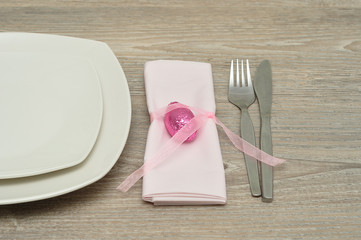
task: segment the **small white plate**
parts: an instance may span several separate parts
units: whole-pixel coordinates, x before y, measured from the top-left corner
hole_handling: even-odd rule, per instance
[[[91,152],[88,156],[85,161],[72,167],[49,173],[22,178],[8,179],[0,180],[0,205],[26,202],[48,198],[61,195],[84,187],[100,179],[111,169],[118,159],[123,149],[127,139],[130,126],[131,116],[131,104],[129,91],[126,79],[123,71],[117,59],[111,50],[105,43],[89,40],[54,35],[23,33],[0,33],[0,52],[33,52],[55,54],[62,54],[77,57],[82,57],[87,59],[95,67],[101,84],[103,96],[103,118],[100,131],[96,142]]]
[[[83,161],[90,152],[94,145],[101,125],[103,104],[99,79],[93,66],[84,58],[60,54],[37,53],[27,52],[0,52],[0,144],[1,148],[0,155],[0,179],[23,177],[45,173],[73,166]]]

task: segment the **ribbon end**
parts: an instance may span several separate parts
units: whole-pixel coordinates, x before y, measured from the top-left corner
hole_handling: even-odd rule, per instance
[[[143,178],[145,166],[144,165],[138,169],[125,179],[116,189],[122,192],[127,192],[142,176]]]
[[[115,189],[124,193],[128,191],[130,188],[130,186],[126,186],[126,184],[123,184],[124,182],[123,183],[119,185],[119,186]]]
[[[285,162],[287,161],[284,159],[279,159],[279,162],[275,165],[280,165],[284,163]]]

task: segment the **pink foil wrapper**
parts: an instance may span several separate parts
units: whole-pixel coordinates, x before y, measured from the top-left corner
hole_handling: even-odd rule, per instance
[[[183,126],[189,123],[192,118],[194,118],[194,113],[193,115],[192,111],[187,108],[179,108],[166,113],[164,117],[164,123],[167,130],[170,135],[170,136],[174,136]],[[197,135],[197,131],[194,133],[189,137],[187,139],[184,143],[188,143],[194,141]],[[171,104],[175,103],[174,101],[173,103],[169,103]]]

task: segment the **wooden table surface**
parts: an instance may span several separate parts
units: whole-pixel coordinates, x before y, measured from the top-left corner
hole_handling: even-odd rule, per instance
[[[57,34],[104,41],[112,48],[125,72],[129,85],[132,103],[132,117],[130,133],[126,146],[117,163],[104,178],[80,190],[55,198],[28,203],[0,206],[0,239],[361,239],[361,20],[361,1],[325,0],[305,1],[267,0],[247,1],[242,0],[224,1],[177,1],[57,0],[40,0],[36,1],[18,0],[2,0],[0,4],[0,32],[14,31]],[[249,189],[243,155],[232,146],[224,133],[219,130],[219,135],[226,175],[228,203],[224,206],[172,206],[156,207],[141,200],[141,180],[128,193],[123,194],[115,190],[120,181],[142,164],[149,121],[146,106],[143,72],[145,61],[160,59],[171,59],[208,62],[212,64],[218,118],[236,133],[240,131],[240,111],[227,101],[229,61],[236,58],[249,58],[251,65],[251,71],[253,75],[258,64],[264,59],[271,60],[273,71],[273,98],[272,127],[274,155],[289,160],[275,170],[275,200],[271,203],[263,203],[260,198],[251,198]],[[258,143],[260,131],[258,107],[256,102],[249,110],[255,126]]]

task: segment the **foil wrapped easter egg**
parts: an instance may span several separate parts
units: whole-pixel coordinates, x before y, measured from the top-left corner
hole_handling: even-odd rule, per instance
[[[177,108],[166,113],[165,117],[164,118],[164,123],[167,130],[170,135],[173,136],[186,124],[189,123],[192,118],[194,118],[194,114],[187,108]],[[197,131],[192,134],[192,135],[188,137],[185,143],[188,143],[194,141],[197,135]],[[170,105],[175,103],[177,102],[173,102],[168,105]]]

